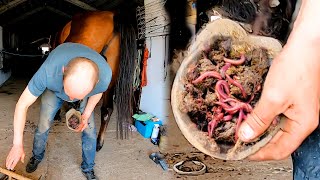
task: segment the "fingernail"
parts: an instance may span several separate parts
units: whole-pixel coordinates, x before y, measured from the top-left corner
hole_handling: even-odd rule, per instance
[[[242,126],[242,128],[240,130],[240,134],[242,138],[243,139],[247,140],[251,140],[252,139],[254,135],[254,131],[253,130],[248,124],[244,123]]]

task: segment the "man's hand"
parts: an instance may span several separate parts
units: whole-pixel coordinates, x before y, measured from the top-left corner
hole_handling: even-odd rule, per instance
[[[99,93],[99,94],[94,95],[89,98],[86,106],[84,112],[83,110],[82,118],[82,122],[79,126],[76,131],[78,132],[82,132],[88,125],[88,120],[93,112],[96,105],[100,100],[102,96],[103,93]]]
[[[320,54],[317,46],[313,44],[304,44],[292,42],[290,45],[285,46],[283,50],[279,56],[275,58],[266,78],[262,94],[260,99],[253,111],[241,125],[238,135],[242,141],[249,142],[263,133],[269,126],[277,115],[283,113],[287,118],[283,127],[269,143],[255,154],[248,158],[252,160],[278,160],[286,158],[298,148],[305,138],[315,130],[319,123],[319,109],[320,83],[319,79],[320,75]]]
[[[317,127],[319,123],[320,78],[320,37],[319,33],[320,29],[320,21],[316,21],[320,13],[318,9],[320,5],[320,1],[316,0],[303,0],[299,13],[287,43],[280,54],[274,60],[268,72],[261,97],[253,111],[241,125],[238,136],[243,141],[248,142],[262,134],[269,126],[277,115],[284,114],[287,118],[282,128],[268,144],[262,148],[255,154],[249,157],[251,160],[278,160],[286,158],[297,149],[307,136],[311,134]]]
[[[24,162],[25,154],[24,152],[23,145],[13,145],[13,146],[7,157],[6,161],[6,165],[7,169],[12,170],[13,170],[15,166],[16,166],[20,159],[23,164]]]
[[[91,115],[84,114],[83,113],[81,117],[82,119],[81,125],[80,123],[79,126],[76,131],[78,132],[82,132],[86,127],[87,129],[88,124],[88,120],[90,116]]]
[[[19,161],[20,159],[23,163],[24,162],[25,152],[24,154],[23,145],[23,135],[26,118],[28,107],[36,101],[37,97],[31,94],[27,86],[24,91],[20,97],[16,105],[14,117],[14,131],[13,146],[8,155],[6,161],[6,167],[11,170],[13,170],[16,165]]]

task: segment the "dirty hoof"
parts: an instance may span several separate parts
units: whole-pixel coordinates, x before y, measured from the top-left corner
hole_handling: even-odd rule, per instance
[[[197,36],[196,41],[194,41],[188,49],[188,55],[183,61],[176,75],[171,93],[171,103],[174,116],[177,123],[182,133],[191,144],[204,153],[215,158],[230,160],[236,160],[243,159],[256,152],[270,140],[276,133],[279,129],[279,124],[285,118],[280,118],[267,130],[265,134],[258,138],[254,142],[248,143],[239,142],[236,136],[240,124],[252,110],[260,95],[263,82],[271,61],[274,56],[281,51],[281,44],[276,39],[265,37],[248,35],[240,25],[233,21],[225,19],[221,19],[208,24]],[[203,44],[208,44],[208,48],[202,49]]]
[[[61,116],[59,116],[61,115],[57,113],[54,118],[54,120],[61,122],[62,120]]]
[[[77,129],[78,128],[80,123],[80,119],[75,115],[72,115],[68,120],[68,126],[72,128],[73,129]]]
[[[96,150],[96,152],[98,152],[102,149],[104,142],[103,140],[101,144],[100,141],[97,141]]]
[[[69,110],[66,114],[66,122],[67,126],[70,130],[77,131],[78,133],[77,129],[82,122],[81,113],[80,111],[76,111],[76,110],[72,108],[72,109]]]

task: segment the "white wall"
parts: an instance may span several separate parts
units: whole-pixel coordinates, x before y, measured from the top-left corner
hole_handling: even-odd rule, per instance
[[[147,65],[147,86],[143,87],[141,96],[140,107],[141,110],[154,115],[161,119],[165,123],[167,123],[169,116],[170,101],[171,85],[169,74],[170,73],[168,65],[166,66],[167,70],[166,72],[167,74],[165,79],[165,70],[164,63],[168,57],[168,53],[169,35],[165,36],[161,36],[146,38],[146,45],[150,52],[151,50],[151,56],[148,60]],[[166,14],[164,7],[157,7],[149,5],[159,0],[145,0],[144,3],[146,6],[145,16],[150,19]],[[192,19],[187,23],[194,35],[195,29],[195,20],[191,18]],[[158,12],[157,14],[152,14],[152,10]],[[165,24],[167,23],[160,22],[160,24]],[[158,8],[163,8],[162,11]]]
[[[165,124],[169,115],[167,109],[170,103],[169,72],[169,67],[166,66],[168,72],[165,72],[164,65],[165,62],[168,57],[168,43],[169,39],[168,35],[166,36],[158,36],[161,35],[166,35],[165,30],[157,29],[158,30],[146,34],[146,45],[151,55],[147,63],[147,86],[143,87],[142,90],[140,105],[140,109],[143,111],[154,115],[161,119]],[[164,8],[163,3],[154,3],[160,0],[144,0],[145,8],[145,19],[157,19],[154,21],[148,21],[146,28],[148,33],[153,28],[152,24],[154,25],[161,24],[166,24],[166,23],[163,17],[168,16]],[[157,36],[155,37],[149,37],[151,36]],[[157,21],[157,23],[154,22]],[[167,73],[167,75],[164,74]]]
[[[166,123],[168,117],[168,113],[167,108],[170,102],[169,91],[170,91],[169,84],[169,71],[167,71],[167,76],[165,79],[165,74],[164,63],[167,55],[168,49],[166,51],[164,47],[168,48],[169,37],[167,36],[165,41],[165,36],[160,36],[162,37],[157,37],[147,38],[146,43],[147,47],[151,52],[151,56],[148,60],[147,65],[147,86],[143,87],[141,96],[140,109],[145,112],[151,113],[159,118],[165,123]],[[167,43],[167,46],[164,44]],[[166,68],[169,69],[169,67]]]
[[[6,73],[4,73],[1,69],[3,68],[2,64],[3,60],[1,56],[0,57],[0,86],[6,81],[8,80],[11,75],[11,71]],[[3,48],[3,29],[0,25],[0,52]]]

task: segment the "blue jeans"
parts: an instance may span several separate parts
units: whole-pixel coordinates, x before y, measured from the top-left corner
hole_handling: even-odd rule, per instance
[[[41,100],[40,115],[40,119],[37,127],[35,131],[33,147],[33,157],[38,160],[42,160],[44,156],[49,130],[53,122],[55,115],[62,105],[64,101],[56,96],[52,91],[46,90],[42,95]],[[93,112],[88,121],[88,126],[82,133],[82,158],[83,160],[81,164],[81,171],[87,172],[93,170],[94,163],[96,152],[96,129],[94,121],[94,117]],[[86,106],[88,98],[82,101],[80,105],[80,112],[82,113]]]
[[[294,180],[319,180],[320,178],[320,126],[318,126],[318,127],[311,135],[307,137],[297,150],[292,154],[293,166],[293,174]]]

